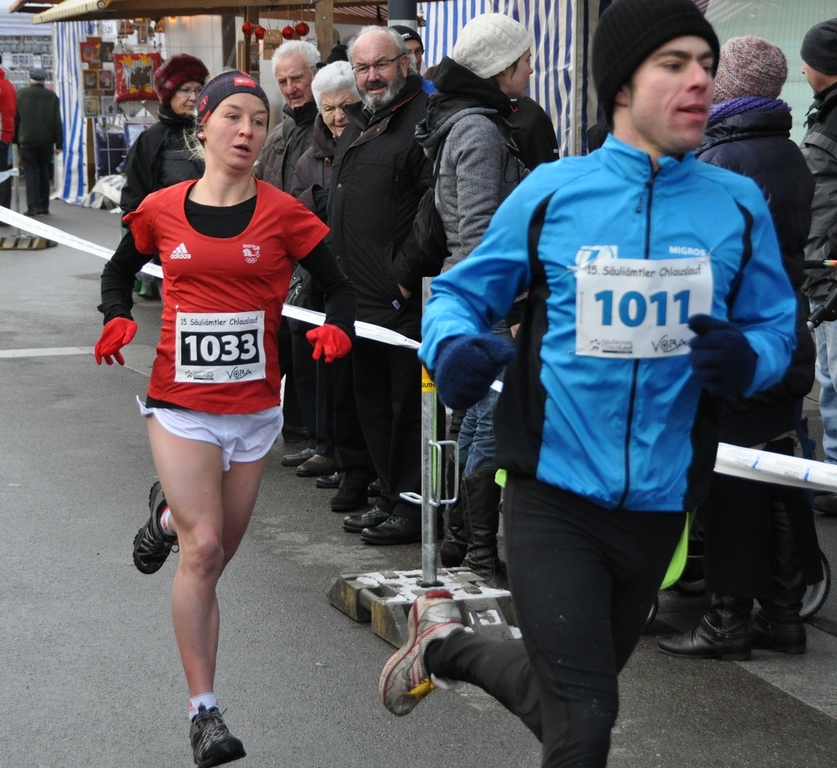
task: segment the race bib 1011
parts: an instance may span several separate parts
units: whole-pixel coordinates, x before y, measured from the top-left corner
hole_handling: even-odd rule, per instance
[[[186,313],[180,312],[176,313],[175,353],[175,381],[181,383],[195,383],[204,384],[235,383],[264,379],[266,375],[264,344],[265,318],[264,310],[238,313]]]
[[[689,350],[688,341],[694,335],[687,326],[688,318],[696,314],[711,314],[713,281],[709,257],[690,258],[657,260],[623,259],[594,259],[577,269],[576,322],[576,353],[580,355],[615,358],[650,358],[686,354]]]

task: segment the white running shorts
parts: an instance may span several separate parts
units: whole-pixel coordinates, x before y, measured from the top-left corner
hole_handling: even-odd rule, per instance
[[[247,463],[257,461],[266,455],[278,437],[284,420],[279,405],[259,412],[246,414],[216,414],[186,410],[162,408],[147,408],[138,397],[137,401],[142,414],[147,417],[153,415],[168,432],[181,438],[212,443],[221,449],[224,472],[229,470],[230,462]]]

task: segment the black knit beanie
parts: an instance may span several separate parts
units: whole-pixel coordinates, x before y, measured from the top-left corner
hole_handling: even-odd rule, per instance
[[[227,98],[236,93],[247,93],[253,95],[262,100],[266,110],[270,113],[270,104],[267,96],[259,83],[249,75],[241,71],[232,70],[223,72],[207,82],[202,91],[197,109],[197,122],[199,126],[205,125],[213,111]]]
[[[666,42],[681,36],[695,36],[705,39],[714,53],[713,76],[718,66],[720,44],[713,29],[693,0],[616,0],[602,15],[595,31],[592,46],[592,70],[599,103],[610,126],[613,120],[614,101],[617,93],[647,57]]]
[[[814,69],[824,74],[831,75],[837,74],[837,18],[814,25],[805,35],[800,52],[802,60]]]

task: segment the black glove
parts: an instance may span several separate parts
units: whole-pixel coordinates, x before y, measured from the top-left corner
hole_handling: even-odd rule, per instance
[[[690,340],[691,351],[688,356],[693,369],[709,393],[716,396],[740,396],[750,387],[755,374],[757,356],[741,330],[731,323],[706,315],[696,315],[689,318],[688,326],[697,335]]]
[[[458,336],[445,342],[439,355],[435,372],[435,380],[439,397],[444,404],[455,410],[465,410],[480,401],[488,392],[492,383],[514,357],[514,349],[508,341],[490,332],[474,336]]]

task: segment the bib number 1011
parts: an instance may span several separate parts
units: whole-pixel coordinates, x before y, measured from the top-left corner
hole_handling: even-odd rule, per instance
[[[611,327],[614,323],[614,308],[621,324],[628,327],[636,327],[642,325],[650,315],[651,321],[657,326],[662,327],[667,325],[669,318],[669,309],[674,313],[679,324],[686,325],[689,315],[690,290],[682,290],[670,296],[668,291],[660,291],[652,294],[646,298],[643,294],[637,291],[629,291],[615,298],[613,290],[603,290],[593,295],[601,310],[601,325]]]

